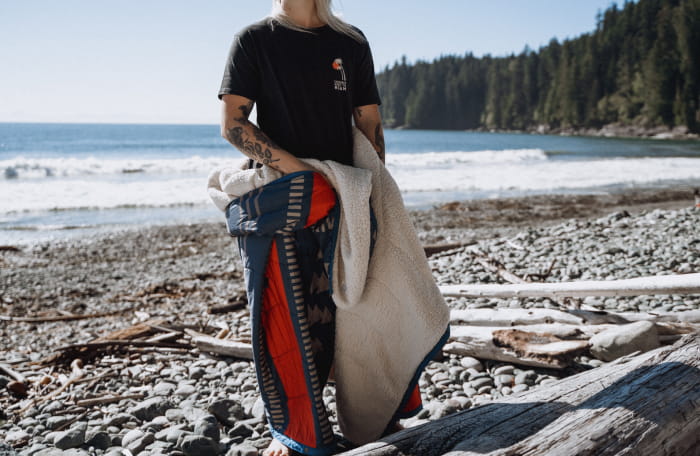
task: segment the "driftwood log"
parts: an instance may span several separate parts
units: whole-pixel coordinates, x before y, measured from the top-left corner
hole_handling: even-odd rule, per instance
[[[443,352],[464,356],[469,356],[536,367],[559,369],[567,367],[575,357],[585,351],[588,347],[588,340],[565,340],[559,337],[567,330],[563,327],[561,333],[556,335],[551,332],[533,331],[525,326],[513,328],[503,328],[472,326],[459,326],[450,328],[451,333],[449,342],[443,347]],[[572,329],[566,335],[573,335]]]
[[[684,337],[674,345],[657,349],[635,357],[625,357],[602,367],[585,372],[535,390],[468,410],[394,434],[378,442],[372,443],[343,454],[347,456],[400,456],[545,455],[687,455],[696,454],[700,444],[700,334],[694,333]]]
[[[480,284],[446,285],[439,287],[444,296],[461,297],[491,297],[495,298],[526,297],[545,297],[552,298],[602,296],[629,296],[671,294],[693,294],[700,293],[700,272],[691,274],[641,277],[638,278],[604,281],[584,281],[553,283]]]

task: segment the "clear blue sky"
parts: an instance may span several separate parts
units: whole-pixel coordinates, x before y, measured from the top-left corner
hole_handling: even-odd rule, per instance
[[[0,121],[155,123],[219,123],[220,109],[216,95],[228,49],[236,30],[267,15],[270,4],[269,0],[142,0],[101,1],[97,0],[23,0],[0,2]],[[367,0],[342,0],[334,3],[345,19],[362,29],[370,41],[378,71],[406,54],[410,62],[419,59],[430,60],[443,54],[463,54],[470,51],[479,56],[489,53],[496,56],[519,52],[527,45],[536,50],[554,37],[563,40],[594,30],[596,13],[615,3],[610,0],[435,0],[431,1]]]

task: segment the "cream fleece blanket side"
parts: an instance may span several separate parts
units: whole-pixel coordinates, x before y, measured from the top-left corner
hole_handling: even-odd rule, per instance
[[[354,168],[331,161],[304,160],[311,166],[322,173],[338,194],[341,212],[332,276],[333,299],[337,306],[335,354],[336,402],[340,427],[345,437],[359,445],[378,439],[396,412],[411,381],[426,356],[435,348],[449,325],[449,311],[435,283],[422,248],[406,210],[398,187],[380,160],[371,144],[359,130],[354,129]],[[281,174],[267,167],[248,170],[233,168],[213,170],[209,178],[208,193],[217,206],[223,211],[231,200],[278,178]],[[378,230],[374,251],[370,257],[370,200],[377,220]]]

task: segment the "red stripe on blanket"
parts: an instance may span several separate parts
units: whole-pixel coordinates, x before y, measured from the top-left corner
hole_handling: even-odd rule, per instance
[[[328,215],[329,211],[336,205],[336,197],[335,192],[322,175],[314,171],[313,176],[313,188],[311,198],[311,204],[305,227],[309,227]]]
[[[291,319],[278,257],[277,241],[273,241],[265,273],[267,280],[267,285],[263,294],[263,305],[261,315],[262,330],[264,331],[265,345],[271,357],[287,399],[286,406],[288,413],[288,426],[284,434],[299,443],[315,448],[316,442],[314,419],[311,400],[307,388],[302,361],[301,349],[298,345],[295,330]]]
[[[409,414],[419,408],[422,404],[419,387],[420,386],[416,385],[410,397],[406,403],[399,412],[402,414]]]

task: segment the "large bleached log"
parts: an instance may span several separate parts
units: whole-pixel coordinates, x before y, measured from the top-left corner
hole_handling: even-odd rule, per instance
[[[567,367],[575,356],[587,348],[588,340],[563,340],[551,334],[528,331],[510,328],[472,327],[451,327],[451,338],[442,350],[447,353],[519,364],[528,366],[561,369]]]
[[[447,455],[451,456],[576,455],[686,455],[697,454],[700,440],[700,336],[696,333],[684,337],[672,347],[665,347],[634,357],[629,357],[522,394],[458,413],[417,427],[411,428],[343,454],[347,456],[426,456]]]
[[[700,273],[693,274],[654,276],[618,280],[602,281],[587,281],[552,283],[489,284],[444,285],[439,287],[444,296],[461,297],[489,297],[500,298],[523,297],[545,297],[552,298],[602,296],[629,296],[671,294],[691,294],[700,293]]]
[[[476,309],[454,310],[450,311],[450,324],[459,324],[463,323],[472,326],[508,326],[559,323],[573,325],[579,325],[584,323],[584,319],[580,317],[562,311],[551,309],[528,309]]]
[[[511,326],[556,323],[574,325],[587,324],[591,325],[608,324],[621,324],[645,320],[657,323],[700,323],[700,310],[677,312],[651,313],[619,313],[580,309],[568,309],[564,311],[538,308],[526,309],[496,308],[498,309],[475,309],[451,310],[450,320],[451,324],[467,324],[471,326]]]

